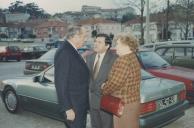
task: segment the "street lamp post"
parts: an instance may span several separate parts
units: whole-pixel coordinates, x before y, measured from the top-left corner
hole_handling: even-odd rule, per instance
[[[149,26],[150,22],[149,24],[150,20],[150,16],[149,7],[149,0],[146,0],[147,9],[146,14],[146,43],[150,43],[150,39],[149,30],[150,24]]]

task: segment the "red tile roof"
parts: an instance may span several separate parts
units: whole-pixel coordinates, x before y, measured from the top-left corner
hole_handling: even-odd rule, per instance
[[[43,28],[52,27],[50,26],[55,27],[66,27],[67,25],[68,24],[62,21],[47,21],[45,22],[44,22],[37,26],[37,28]]]

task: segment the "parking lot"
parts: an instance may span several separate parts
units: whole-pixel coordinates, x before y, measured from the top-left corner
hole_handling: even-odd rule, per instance
[[[1,100],[0,101],[0,125],[1,123],[0,128],[54,128],[63,128],[65,127],[63,123],[52,119],[35,114],[30,112],[22,111],[19,113],[15,115],[8,113],[5,108]],[[13,77],[18,76],[24,75],[23,74],[24,61],[18,62],[13,61],[11,62],[0,62],[0,80],[11,78],[15,78]],[[194,105],[191,105],[189,109],[186,112],[185,116],[174,122],[163,128],[193,128],[194,124]]]

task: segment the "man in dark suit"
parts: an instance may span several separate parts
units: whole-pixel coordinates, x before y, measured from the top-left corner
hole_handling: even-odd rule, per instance
[[[92,128],[113,128],[113,119],[112,115],[100,109],[101,89],[101,85],[106,81],[108,74],[111,68],[113,63],[117,57],[118,56],[109,50],[111,46],[112,42],[108,35],[104,34],[98,34],[94,43],[94,49],[95,53],[91,54],[92,55],[86,57],[86,61],[88,66],[89,67],[91,76],[89,88],[89,94],[90,112]]]
[[[68,128],[85,128],[86,126],[86,120],[88,105],[88,97],[89,75],[89,71],[87,66],[85,62],[78,52],[77,49],[83,46],[84,43],[86,38],[86,31],[83,27],[77,26],[75,26],[70,28],[69,27],[66,37],[67,40],[59,47],[55,55],[54,63],[55,69],[55,82],[56,90],[58,98],[58,101],[61,108],[61,111],[64,116],[66,120],[65,122]]]

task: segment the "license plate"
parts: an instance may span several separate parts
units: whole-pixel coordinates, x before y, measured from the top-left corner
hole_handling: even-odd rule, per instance
[[[177,103],[177,95],[172,95],[174,96],[167,97],[162,99],[158,101],[159,109],[163,109],[171,106]]]

